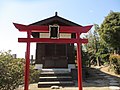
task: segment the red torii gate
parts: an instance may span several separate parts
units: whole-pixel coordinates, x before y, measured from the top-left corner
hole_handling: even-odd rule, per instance
[[[49,31],[49,26],[35,26],[35,25],[33,26],[25,25],[14,23],[13,23],[16,28],[21,32],[27,32],[27,38],[18,38],[18,42],[23,42],[27,43],[26,52],[26,56],[25,71],[25,83],[24,90],[28,90],[29,82],[29,73],[30,57],[30,43],[33,42],[48,43],[77,43],[77,56],[78,72],[78,84],[79,90],[82,90],[82,66],[81,53],[81,49],[80,45],[83,43],[87,43],[88,41],[88,39],[81,39],[80,36],[81,33],[86,33],[91,29],[93,25],[85,26],[84,27],[78,26],[60,26],[60,28],[59,32],[62,33],[76,33],[76,38],[70,38],[72,39],[63,38],[65,39],[61,38],[57,39],[45,38],[31,38],[31,33],[34,32],[44,32],[48,33]]]

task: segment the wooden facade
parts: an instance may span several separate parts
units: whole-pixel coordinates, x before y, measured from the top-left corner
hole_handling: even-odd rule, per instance
[[[68,68],[70,64],[71,65],[75,65],[75,55],[74,44],[55,44],[41,43],[37,43],[36,46],[36,57],[35,64],[38,65],[42,65],[39,67],[44,68]],[[56,15],[52,17],[36,22],[32,24],[29,25],[52,25],[56,24],[54,25],[65,26],[81,26],[77,24],[68,20],[58,16],[56,12]],[[48,37],[49,34],[45,33],[32,33],[33,37],[36,38]],[[70,38],[75,38],[75,34],[74,33],[70,36],[72,37]],[[65,34],[61,35],[61,37],[66,35],[63,35]],[[69,36],[70,37],[69,35],[66,36]]]

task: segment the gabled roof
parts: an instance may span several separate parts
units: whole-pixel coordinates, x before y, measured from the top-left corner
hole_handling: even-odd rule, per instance
[[[31,25],[47,25],[58,24],[60,26],[81,26],[82,28],[82,26],[73,22],[63,18],[57,15],[57,11],[55,14],[56,15],[43,20],[30,24]],[[34,37],[38,38],[39,37],[39,33],[37,33],[33,32],[32,35]]]
[[[57,11],[55,14],[56,15],[43,20],[30,24],[31,25],[48,25],[57,24],[63,26],[82,26],[73,22],[63,18],[57,15]]]

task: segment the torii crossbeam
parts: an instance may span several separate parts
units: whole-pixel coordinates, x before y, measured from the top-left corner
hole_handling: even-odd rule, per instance
[[[76,38],[70,38],[72,39],[63,38],[65,39],[61,38],[57,39],[45,38],[31,38],[31,33],[34,32],[49,32],[49,26],[37,26],[33,25],[29,26],[30,25],[25,25],[14,23],[13,23],[16,28],[21,32],[27,32],[27,38],[18,38],[18,42],[22,42],[27,43],[26,52],[26,56],[25,71],[25,83],[24,90],[28,90],[29,82],[29,73],[30,57],[30,43],[34,42],[38,43],[36,42],[43,43],[77,43],[77,56],[78,72],[78,84],[79,90],[82,90],[82,66],[81,53],[81,49],[80,45],[83,43],[88,43],[88,39],[82,39],[80,38],[80,34],[85,33],[86,33],[91,29],[93,25],[85,26],[84,27],[78,26],[60,26],[60,28],[59,32],[62,33],[76,33]]]

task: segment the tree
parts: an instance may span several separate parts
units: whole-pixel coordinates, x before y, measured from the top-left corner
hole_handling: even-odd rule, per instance
[[[120,12],[115,12],[111,11],[108,15],[108,16],[105,17],[105,19],[101,25],[100,29],[99,30],[100,37],[103,39],[108,46],[114,48],[114,50],[117,50],[120,55]]]
[[[25,60],[21,58],[16,58],[18,59],[13,58],[11,54],[10,55],[10,51],[6,51],[8,52],[0,52],[0,73],[1,71],[0,78],[0,90],[13,90],[19,86],[20,85],[24,84],[24,79],[23,81],[24,77],[24,69],[23,71],[24,67],[24,64]],[[30,76],[30,82],[36,82],[34,81],[39,80],[39,72],[34,70],[32,65],[31,67],[30,65],[30,73],[31,71]]]
[[[87,45],[84,45],[88,54],[89,54],[89,60],[90,58],[89,62],[89,66],[90,66],[90,62],[94,63],[96,66],[96,63],[99,67],[100,63],[99,57],[98,53],[99,45],[99,34],[98,33],[99,25],[95,24],[94,25],[94,31],[92,32],[90,31],[88,35],[85,37],[87,37],[89,42],[88,43]]]
[[[105,41],[104,43],[100,36],[98,32],[99,28],[99,25],[95,24],[94,25],[94,29],[91,33],[91,30],[88,35],[85,37],[88,38],[88,42],[89,41],[87,45],[84,45],[85,50],[89,55],[89,67],[90,65],[90,61],[91,63],[92,64],[99,66],[105,62],[108,61],[108,55],[109,57],[108,48],[105,43]]]
[[[19,86],[22,82],[23,84],[23,75],[24,77],[23,72],[23,60],[21,59],[13,59],[11,53],[10,55],[10,51],[6,52],[1,52],[0,55],[0,73],[1,71],[0,78],[0,90],[12,90]]]
[[[95,54],[97,65],[100,66],[100,54],[99,50],[100,46],[100,40],[98,32],[99,26],[98,24],[94,24],[94,29],[95,29],[93,33],[94,37],[94,41],[95,49]]]

